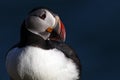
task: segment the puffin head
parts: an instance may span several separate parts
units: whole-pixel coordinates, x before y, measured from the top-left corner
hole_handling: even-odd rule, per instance
[[[66,34],[64,26],[61,20],[60,21],[60,17],[56,14],[45,8],[36,8],[38,9],[33,9],[33,10],[29,12],[28,16],[25,18],[25,23],[24,21],[25,27],[26,29],[32,33],[39,36],[45,40],[51,40],[60,41],[64,42],[66,37]]]

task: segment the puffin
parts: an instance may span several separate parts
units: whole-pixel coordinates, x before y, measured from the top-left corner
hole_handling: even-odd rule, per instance
[[[6,67],[10,80],[80,80],[81,72],[81,65],[79,57],[78,57],[76,52],[68,45],[65,43],[66,35],[66,31],[63,23],[58,15],[51,10],[47,8],[42,7],[38,7],[31,10],[25,18],[21,26],[20,37],[20,39],[18,43],[8,50],[6,57]]]

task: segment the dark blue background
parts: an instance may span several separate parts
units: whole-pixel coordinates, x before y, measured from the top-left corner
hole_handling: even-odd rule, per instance
[[[5,52],[13,45],[19,41],[19,36],[20,26],[28,11],[29,11],[35,7],[40,6],[45,6],[52,9],[57,13],[59,14],[66,27],[67,33],[67,38],[66,43],[70,44],[76,51],[78,53],[80,60],[81,58],[82,70],[82,80],[120,80],[120,29],[120,0],[65,0],[16,0],[1,0],[0,3],[0,80],[8,80],[8,75],[5,68]]]

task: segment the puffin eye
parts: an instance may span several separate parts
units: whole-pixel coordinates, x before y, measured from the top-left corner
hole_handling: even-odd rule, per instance
[[[46,14],[44,13],[38,17],[40,17],[40,18],[44,20],[46,18]]]

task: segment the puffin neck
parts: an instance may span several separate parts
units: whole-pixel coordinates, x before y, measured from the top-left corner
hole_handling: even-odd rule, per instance
[[[21,47],[19,48],[27,46],[32,46],[39,47],[45,49],[51,49],[52,48],[51,45],[50,45],[48,40],[45,40],[41,37],[40,36],[33,33],[29,31],[24,27],[26,26],[22,26],[21,31],[20,38],[20,42],[18,47]]]

